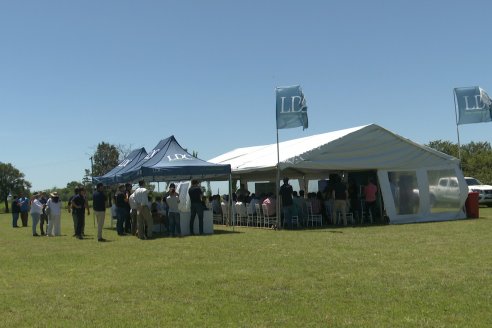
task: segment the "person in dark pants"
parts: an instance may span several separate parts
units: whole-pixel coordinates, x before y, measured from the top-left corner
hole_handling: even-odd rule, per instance
[[[198,215],[199,223],[199,234],[202,235],[203,233],[203,225],[204,207],[202,201],[202,195],[203,193],[200,185],[198,180],[194,179],[191,182],[191,186],[188,191],[189,196],[191,205],[190,222],[190,234],[194,236],[194,224],[195,216]]]
[[[104,225],[106,205],[107,198],[104,192],[104,185],[98,182],[96,190],[93,194],[93,210],[95,214],[97,221],[97,237],[99,242],[103,242],[106,241],[102,236],[103,229]]]
[[[12,215],[12,226],[15,228],[19,227],[18,225],[18,221],[20,212],[20,208],[19,201],[17,195],[14,195],[13,198],[11,205]]]
[[[125,187],[125,196],[127,201],[125,203],[125,207],[127,212],[126,214],[126,218],[124,224],[124,232],[128,234],[132,233],[132,227],[131,212],[131,208],[129,202],[130,195],[132,194],[132,184],[126,182]]]
[[[284,217],[284,225],[287,225],[288,230],[293,228],[292,220],[293,210],[293,190],[292,186],[288,183],[289,179],[288,177],[283,177],[283,184],[280,188],[279,195],[281,196],[282,206],[282,210]]]
[[[90,215],[90,211],[86,197],[86,192],[83,187],[79,187],[79,192],[72,200],[72,208],[75,213],[77,220],[77,224],[75,234],[78,239],[83,239],[83,229],[85,225],[85,209],[87,209],[87,215]]]
[[[128,199],[126,198],[126,194],[125,185],[121,184],[118,189],[118,191],[116,194],[116,198],[117,222],[116,228],[118,236],[121,236],[125,235],[124,226],[128,216],[129,216],[129,212],[127,208],[128,203]]]
[[[71,213],[73,221],[74,228],[74,232],[73,236],[75,237],[76,236],[77,224],[77,219],[76,210],[75,212],[72,203],[73,198],[79,194],[79,189],[77,186],[74,190],[74,195],[71,196],[68,201],[67,208],[69,213]]]
[[[21,196],[20,200],[19,198],[20,214],[23,228],[28,226],[28,217],[30,209],[30,200],[26,197],[24,193],[22,193]]]
[[[346,210],[347,208],[348,194],[347,188],[341,177],[337,175],[335,180],[335,184],[332,193],[332,198],[335,200],[332,215],[335,225],[337,222],[337,215],[336,217],[338,211],[341,213],[343,221],[344,226],[348,225],[347,224]]]
[[[48,200],[45,192],[42,192],[39,200],[43,206],[42,212],[40,218],[40,226],[41,236],[43,236],[45,235],[44,226],[46,222],[46,229],[48,225],[48,216],[45,211],[46,207],[47,200]]]

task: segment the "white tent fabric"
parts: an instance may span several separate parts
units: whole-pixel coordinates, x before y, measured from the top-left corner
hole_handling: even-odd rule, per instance
[[[279,152],[281,175],[296,178],[314,179],[327,177],[329,172],[377,171],[380,186],[387,214],[391,223],[399,223],[444,220],[463,218],[465,215],[462,208],[466,200],[468,190],[457,159],[425,146],[413,142],[375,124],[362,126],[300,138],[279,143]],[[260,181],[264,180],[275,181],[277,162],[277,143],[269,145],[239,148],[209,160],[212,164],[231,164],[232,176],[243,181]],[[414,187],[420,191],[420,204],[418,213],[408,214],[398,214],[395,208],[390,186],[389,173],[402,171],[414,172],[418,185]],[[433,211],[429,199],[429,175],[431,171],[447,172],[458,178],[460,187],[459,204],[453,210]]]

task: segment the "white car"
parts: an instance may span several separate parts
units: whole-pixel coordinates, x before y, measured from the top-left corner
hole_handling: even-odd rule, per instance
[[[478,192],[479,194],[479,204],[487,205],[488,206],[492,206],[492,186],[490,185],[485,185],[483,184],[478,180],[472,177],[465,177],[470,192]]]

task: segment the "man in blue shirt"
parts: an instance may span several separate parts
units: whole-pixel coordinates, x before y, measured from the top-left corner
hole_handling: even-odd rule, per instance
[[[23,227],[27,227],[28,223],[28,215],[30,208],[30,202],[28,198],[26,197],[24,193],[23,194],[22,192],[21,197],[19,200],[20,209],[20,213],[22,224]]]
[[[93,209],[97,222],[97,237],[99,242],[107,241],[102,237],[102,232],[104,224],[105,217],[106,203],[107,198],[104,192],[104,185],[101,183],[97,183],[96,190],[93,194]]]
[[[18,220],[20,212],[20,209],[19,200],[17,196],[18,195],[14,195],[12,202],[11,208],[12,212],[12,226],[15,228],[19,227],[18,226]]]
[[[90,211],[86,197],[85,198],[86,192],[83,187],[79,187],[79,192],[72,200],[72,208],[75,215],[77,219],[77,224],[76,228],[75,235],[78,239],[83,239],[83,229],[85,225],[85,209],[87,209],[87,213],[89,216]]]

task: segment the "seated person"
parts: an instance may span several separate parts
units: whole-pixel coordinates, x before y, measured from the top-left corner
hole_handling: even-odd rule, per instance
[[[305,223],[307,219],[307,210],[306,201],[303,196],[304,196],[304,191],[302,190],[299,192],[302,193],[302,197],[300,197],[297,192],[298,191],[294,191],[293,194],[294,214],[292,215],[297,215],[302,225],[305,226]]]
[[[212,200],[211,204],[213,212],[213,214],[222,214],[222,210],[221,206],[220,197],[219,195],[214,195],[213,197],[212,195]]]
[[[312,207],[312,214],[321,214],[321,204],[319,199],[316,194],[316,193],[313,192],[308,194],[308,202],[310,202]]]
[[[256,196],[255,193],[252,193],[251,196],[248,206],[248,213],[250,213],[254,215],[256,212],[256,204],[259,204],[259,200]]]
[[[156,224],[161,223],[160,218],[160,216],[158,210],[158,203],[157,201],[158,197],[156,197],[152,203],[150,209],[154,224]],[[149,201],[151,201],[151,197],[149,197]]]
[[[276,200],[273,194],[274,193],[269,193],[267,197],[263,202],[264,205],[266,205],[268,211],[268,215],[271,216],[275,216],[276,214]],[[265,213],[264,213],[265,215],[267,214]]]

